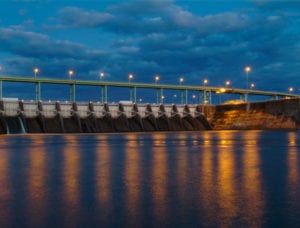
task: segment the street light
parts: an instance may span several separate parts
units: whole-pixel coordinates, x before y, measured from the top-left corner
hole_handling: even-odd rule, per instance
[[[289,89],[289,93],[292,93],[294,91],[293,87],[290,87]]]
[[[34,76],[36,80],[37,73],[38,75],[39,69],[38,68],[34,68],[33,72],[34,70]]]
[[[250,88],[253,89],[254,89],[255,85],[254,83],[251,83]]]
[[[133,74],[129,74],[128,76],[129,82],[130,83],[133,78]]]
[[[157,83],[160,79],[160,77],[159,76],[155,76],[155,84],[157,84]]]
[[[225,84],[227,87],[230,86],[231,82],[229,80],[225,82]]]
[[[99,77],[100,75],[100,80],[102,80],[103,79],[105,75],[104,72],[100,72]]]
[[[74,72],[73,70],[69,70],[68,73],[70,81],[72,76],[73,76]]]
[[[244,69],[246,73],[246,89],[248,89],[248,75],[251,70],[251,67],[250,66],[246,66]]]
[[[193,94],[192,97],[194,101],[196,99],[196,95]],[[195,103],[196,103],[196,102],[195,101]]]
[[[101,89],[101,101],[103,104],[104,100],[104,87],[102,84]],[[99,77],[100,75],[100,80],[102,81],[105,75],[104,72],[100,72]]]
[[[208,85],[208,79],[204,79],[203,82],[204,89],[203,92],[203,103],[206,104],[207,102],[206,98],[206,94],[205,87],[207,83]]]
[[[179,80],[180,86],[184,80],[184,78],[182,76]]]
[[[176,93],[175,95],[174,93],[172,103],[174,103],[174,101],[177,97]]]

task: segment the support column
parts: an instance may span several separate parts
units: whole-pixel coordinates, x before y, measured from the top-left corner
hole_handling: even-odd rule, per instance
[[[3,92],[2,87],[2,80],[0,80],[0,99],[4,98],[3,97],[2,90]]]
[[[181,90],[181,104],[184,104],[184,90]]]
[[[137,101],[136,91],[136,87],[133,87],[133,102],[136,103]]]
[[[75,96],[76,98],[75,91],[76,87],[75,89],[75,82],[74,84],[70,84],[70,100],[71,102],[75,102]]]
[[[104,102],[107,102],[108,101],[107,92],[107,85],[105,85],[104,88]]]
[[[130,87],[130,101],[134,102],[135,104],[136,102],[136,87]]]
[[[200,91],[199,90],[198,97],[198,104],[199,104],[203,103],[201,101],[202,96],[202,92]]]
[[[163,103],[164,97],[163,92],[163,88],[161,88],[160,91],[160,103]]]
[[[247,102],[248,102],[248,94],[244,94],[244,101]]]
[[[104,100],[104,86],[101,86],[100,89],[100,100],[103,104]]]
[[[42,100],[41,99],[41,83],[40,82],[36,82],[35,88],[36,90],[36,101]]]
[[[186,88],[185,93],[185,104],[188,104],[188,90]]]

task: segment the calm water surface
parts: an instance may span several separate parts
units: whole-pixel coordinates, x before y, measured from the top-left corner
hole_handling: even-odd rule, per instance
[[[34,135],[0,136],[0,227],[179,227],[267,227],[300,226],[300,132],[294,131],[206,131],[204,132],[178,133],[138,133],[116,134],[66,135]]]

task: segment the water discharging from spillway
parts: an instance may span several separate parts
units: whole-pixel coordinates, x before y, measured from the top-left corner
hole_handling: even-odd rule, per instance
[[[7,134],[25,134],[26,132],[23,122],[20,116],[15,116],[17,117],[6,117],[6,121],[7,127],[6,125]]]

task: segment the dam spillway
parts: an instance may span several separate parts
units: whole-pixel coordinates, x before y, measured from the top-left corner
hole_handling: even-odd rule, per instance
[[[102,103],[98,102],[94,103],[90,102],[61,102],[57,101],[53,102],[6,100],[0,100],[0,134],[7,134],[36,133],[90,133],[113,132],[140,132],[163,131],[194,131],[207,130],[211,129],[207,116],[211,116],[214,111],[214,106],[206,105],[207,106],[195,105],[180,105],[148,104],[122,103]]]

